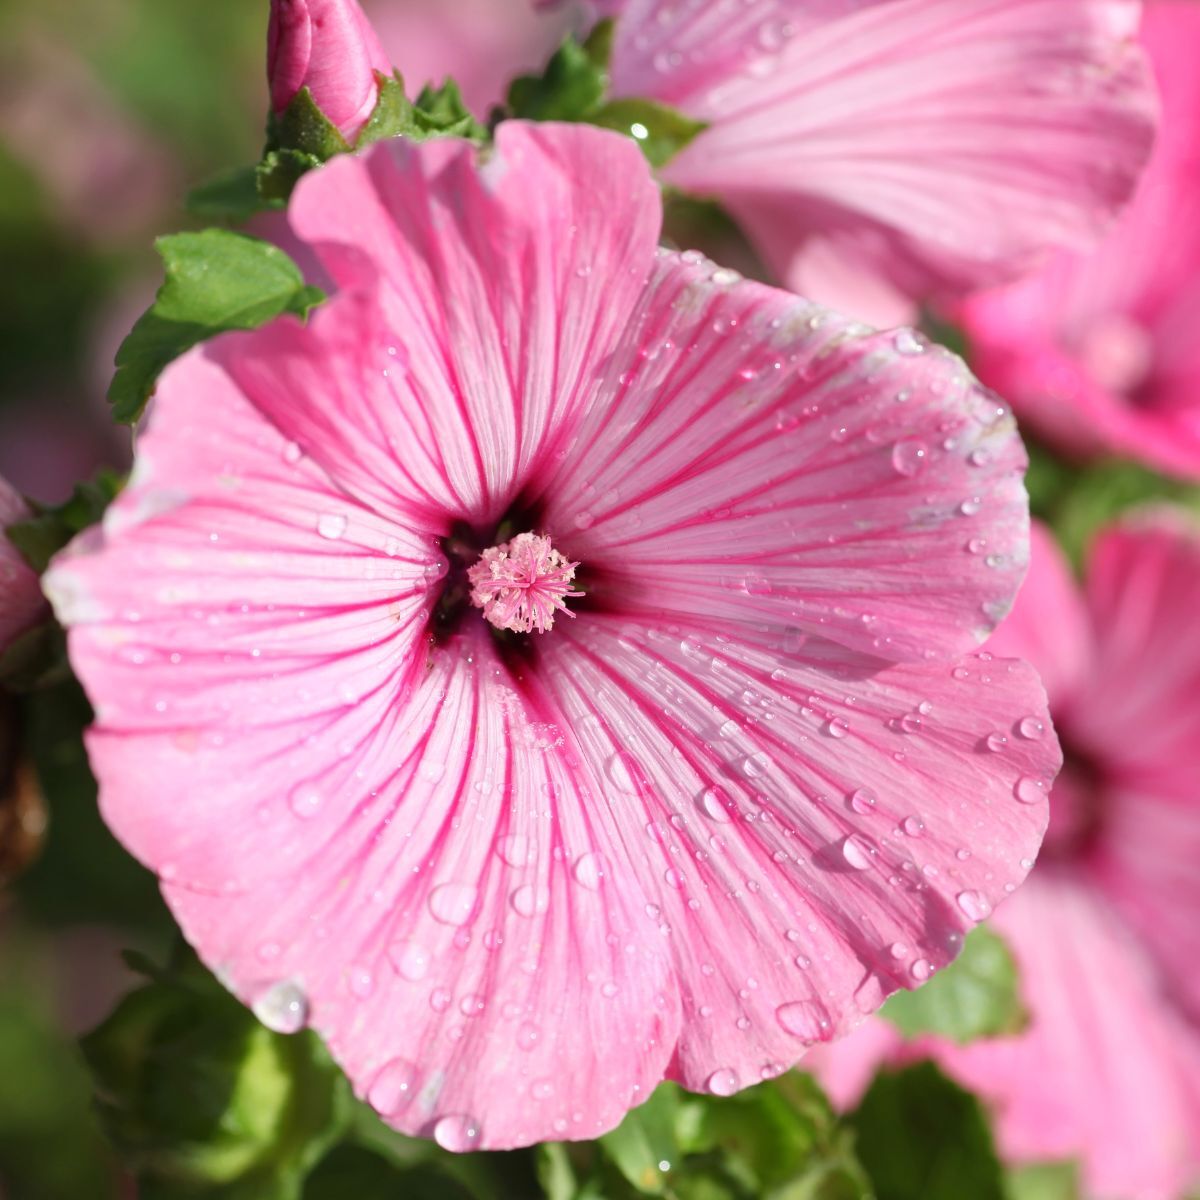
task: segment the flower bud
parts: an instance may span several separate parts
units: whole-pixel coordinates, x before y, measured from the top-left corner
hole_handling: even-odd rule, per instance
[[[276,116],[284,112],[300,90],[307,86],[316,105],[349,142],[355,140],[377,104],[379,90],[375,72],[391,75],[391,66],[375,32],[356,0],[272,0],[268,38],[268,74],[272,108]]]

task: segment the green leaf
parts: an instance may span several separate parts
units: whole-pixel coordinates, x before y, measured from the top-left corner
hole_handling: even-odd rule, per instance
[[[269,1031],[211,978],[189,954],[160,979],[130,993],[100,1027],[83,1039],[82,1048],[101,1091],[100,1111],[111,1140],[140,1179],[139,1195],[163,1197],[192,1194],[229,1200],[297,1200],[304,1177],[345,1129],[351,1109],[350,1087],[314,1033],[286,1036]]]
[[[605,66],[597,62],[594,54],[572,37],[568,37],[551,58],[542,74],[517,77],[510,85],[507,102],[513,116],[536,121],[583,121],[601,105],[607,86],[607,71]]]
[[[282,207],[281,200],[264,198],[259,189],[259,167],[241,167],[227,171],[196,187],[187,195],[186,206],[189,213],[207,220],[226,220],[237,223],[243,222],[259,212]]]
[[[33,569],[40,574],[44,572],[52,557],[82,531],[100,521],[108,506],[124,485],[123,477],[105,468],[94,479],[77,484],[68,500],[57,506],[35,504],[30,518],[7,527],[5,533]]]
[[[1079,1200],[1081,1194],[1076,1164],[1068,1162],[1041,1164],[1009,1170],[1005,1180],[1005,1200]]]
[[[984,1114],[976,1099],[943,1076],[932,1063],[921,1063],[897,1073],[879,1074],[850,1121],[856,1133],[857,1155],[873,1182],[878,1200],[1004,1200],[1003,1176]]]
[[[617,1128],[599,1139],[599,1143],[624,1177],[641,1192],[654,1195],[665,1193],[666,1187],[666,1173],[679,1162],[683,1154],[676,1127],[683,1101],[680,1089],[671,1083],[659,1086],[646,1102],[629,1113]]]
[[[138,321],[116,354],[117,371],[108,393],[115,420],[132,423],[139,418],[154,389],[157,377],[167,364],[199,342],[227,330],[255,328],[286,312],[304,317],[324,296],[318,289],[306,286],[298,268],[286,254],[265,242],[227,230],[211,229],[160,238],[156,244],[164,263],[166,278],[153,305]]]
[[[881,1014],[910,1038],[923,1034],[936,1034],[964,1043],[977,1038],[1017,1034],[1025,1027],[1028,1017],[1020,998],[1016,963],[1002,939],[988,928],[981,926],[972,930],[966,937],[961,955],[917,990],[897,992],[881,1009]]]
[[[679,111],[653,101],[638,99],[616,99],[608,102],[591,112],[587,119],[591,123],[623,133],[635,140],[652,166],[660,168],[708,127],[706,123],[688,117]]]
[[[302,1194],[304,1200],[434,1200],[477,1200],[477,1195],[434,1166],[422,1166],[400,1171],[384,1157],[362,1147],[342,1144],[334,1148],[309,1176]]]

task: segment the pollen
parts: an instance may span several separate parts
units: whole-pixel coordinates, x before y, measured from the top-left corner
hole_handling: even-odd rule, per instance
[[[496,628],[525,633],[550,631],[558,613],[574,616],[565,605],[566,599],[585,595],[582,591],[572,590],[577,562],[569,562],[554,548],[549,537],[527,532],[485,551],[467,574],[472,587],[471,602],[483,610],[483,617]]]

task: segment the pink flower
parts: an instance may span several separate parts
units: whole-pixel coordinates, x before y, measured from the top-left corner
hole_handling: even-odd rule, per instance
[[[377,72],[390,76],[392,68],[366,15],[355,0],[272,0],[268,38],[268,74],[273,112],[282,113],[301,89],[307,86],[315,103],[347,139],[353,141],[369,118],[378,100]]]
[[[29,517],[29,511],[20,497],[1,476],[0,479],[0,655],[6,650],[16,638],[34,625],[44,605],[38,578],[5,534],[6,527]]]
[[[979,748],[989,730],[1045,715],[1041,687],[1024,663],[962,655],[1003,615],[1023,572],[1027,543],[1022,450],[1009,417],[952,356],[905,333],[876,336],[804,301],[716,269],[699,255],[658,252],[659,194],[633,142],[595,128],[505,122],[486,161],[462,141],[392,142],[337,160],[300,182],[289,215],[339,288],[306,326],[290,319],[210,342],[164,374],[132,480],[103,526],[53,566],[50,586],[99,717],[89,743],[107,821],[158,874],[184,932],[222,979],[277,1029],[311,1023],[386,1120],[456,1150],[598,1134],[666,1077],[723,1094],[785,1069],[810,1045],[848,1031],[889,992],[952,958],[964,932],[1022,879],[1039,844],[1047,807],[1017,785],[1053,776],[1059,757],[1051,731],[998,757]],[[573,613],[488,613],[490,564]]]
[[[1156,70],[1163,98],[1163,133],[1132,207],[1099,249],[1089,255],[1061,254],[1031,280],[971,301],[963,315],[983,377],[1011,398],[1031,427],[1070,453],[1085,456],[1114,451],[1175,474],[1200,478],[1200,169],[1200,77],[1194,68],[1200,52],[1200,6],[1181,0],[1158,0],[1147,7],[1143,36]]]
[[[628,0],[618,26],[611,67],[615,94],[661,100],[712,124],[664,169],[664,180],[685,190],[717,197],[737,218],[773,271],[797,291],[882,325],[909,318],[914,300],[951,295],[1012,278],[1047,248],[1089,246],[1131,193],[1150,146],[1155,108],[1142,52],[1131,42],[1141,6],[1134,0],[760,0],[734,4]]]
[[[1018,1163],[1080,1158],[1088,1197],[1176,1200],[1200,1172],[1200,983],[1194,967],[1200,948],[1200,646],[1193,617],[1200,602],[1200,534],[1161,514],[1113,527],[1096,544],[1082,597],[1049,534],[1035,528],[1033,569],[1013,613],[988,645],[999,653],[1021,653],[1040,665],[1066,751],[1066,764],[1051,797],[1051,826],[1033,877],[993,920],[1019,959],[1023,997],[1033,1020],[1026,1034],[960,1046],[928,1038],[906,1046],[882,1020],[820,1055],[819,1072],[842,1103],[852,1103],[881,1060],[934,1056],[953,1076],[991,1102],[1002,1152]]]

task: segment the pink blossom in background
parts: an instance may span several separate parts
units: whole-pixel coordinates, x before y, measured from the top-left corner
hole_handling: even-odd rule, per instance
[[[723,1095],[775,1074],[954,957],[963,934],[1021,882],[1040,843],[1058,751],[1037,678],[1022,662],[968,654],[1009,607],[1028,554],[1023,452],[1009,414],[948,354],[909,332],[875,335],[807,302],[720,270],[697,254],[659,251],[660,195],[633,141],[591,127],[503,123],[485,165],[465,142],[393,140],[304,177],[289,214],[338,287],[306,326],[288,317],[253,333],[224,336],[178,360],[162,378],[131,482],[103,523],[55,563],[49,585],[98,717],[88,743],[107,822],[157,874],[184,932],[213,970],[274,1029],[317,1028],[362,1094],[392,1124],[458,1151],[601,1133],[666,1077]],[[1042,731],[1000,756],[986,752],[985,734],[1027,719]]]
[[[915,301],[950,296],[1015,277],[1048,248],[1090,246],[1131,194],[1152,142],[1155,104],[1143,54],[1132,42],[1141,9],[1137,0],[760,0],[727,4],[699,0],[627,0],[617,26],[611,73],[615,95],[652,97],[711,124],[662,171],[666,183],[716,198],[737,218],[769,266],[794,290],[880,325],[910,319]]]
[[[539,71],[569,28],[566,15],[539,15],[514,0],[456,0],[451,4],[428,0],[374,0],[367,9],[381,42],[404,77],[408,93],[415,96],[427,82],[439,86],[448,76],[457,80],[468,108],[482,119],[491,107],[503,101],[510,80],[523,73]]]
[[[17,637],[31,628],[38,618],[44,605],[38,578],[6,536],[5,529],[10,525],[29,517],[29,510],[21,498],[4,479],[0,476],[0,655],[6,650]]]
[[[1111,528],[1095,546],[1082,596],[1050,535],[1036,528],[1030,577],[1011,616],[988,644],[999,653],[1025,655],[1041,668],[1067,760],[1053,791],[1049,831],[1034,875],[993,920],[1017,957],[1031,1027],[1023,1035],[960,1046],[930,1038],[907,1044],[880,1019],[813,1061],[839,1103],[853,1104],[880,1062],[932,1056],[962,1084],[984,1096],[994,1110],[1001,1151],[1017,1163],[1079,1158],[1087,1197],[1102,1200],[1178,1200],[1200,1176],[1200,986],[1195,967],[1200,948],[1200,650],[1193,617],[1200,602],[1200,533],[1172,514],[1162,513]]]
[[[1200,71],[1200,6],[1187,0],[1156,0],[1147,6],[1142,37],[1153,61],[1163,98],[1162,133],[1133,205],[1099,249],[1089,255],[1060,254],[1034,278],[969,302],[962,314],[982,376],[1009,397],[1032,429],[1070,454],[1085,457],[1105,452],[1125,455],[1172,474],[1200,479]]]
[[[307,87],[319,108],[348,140],[354,141],[379,101],[376,71],[389,76],[393,68],[358,0],[272,0],[268,36],[268,76],[274,113],[282,113],[301,89]]]

